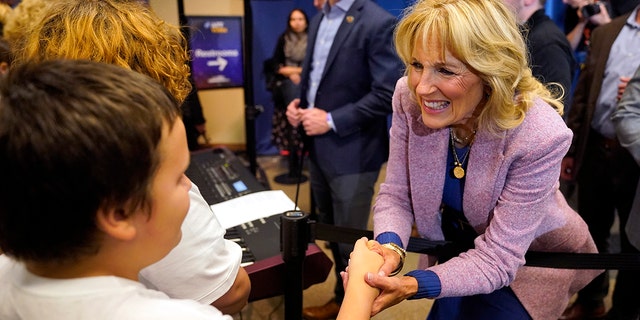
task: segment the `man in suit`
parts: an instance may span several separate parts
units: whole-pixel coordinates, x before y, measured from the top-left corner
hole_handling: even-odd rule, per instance
[[[640,165],[640,127],[638,125],[640,118],[640,66],[627,83],[620,86],[619,93],[623,92],[617,108],[612,117],[620,143],[624,147],[628,150],[635,159],[636,163]],[[627,220],[625,230],[629,241],[636,249],[640,250],[640,188],[637,187],[636,193],[631,211]],[[625,281],[625,279],[618,277],[618,281]],[[616,290],[614,297],[619,294]],[[636,317],[640,312],[636,310]],[[628,273],[623,273],[624,277]]]
[[[564,94],[563,101],[566,110],[570,99],[570,93],[572,86],[572,79],[576,68],[576,64],[571,47],[563,32],[555,23],[551,18],[546,15],[544,8],[546,0],[504,0],[505,3],[512,8],[516,14],[519,24],[523,26],[522,30],[526,39],[527,46],[530,56],[530,65],[534,76],[539,79],[544,84],[555,83],[561,86]],[[554,90],[560,91],[558,87],[553,87]]]
[[[391,99],[396,81],[401,76],[403,67],[393,48],[393,31],[396,18],[370,0],[327,0],[321,12],[312,19],[309,27],[307,52],[303,64],[301,87],[301,97],[288,105],[286,115],[292,126],[301,128],[308,138],[304,143],[309,149],[310,161],[309,165],[312,195],[317,206],[319,222],[366,230],[370,212],[374,188],[381,166],[388,158],[388,139],[387,118],[391,111]],[[305,308],[302,314],[308,319],[328,319],[337,315],[344,293],[339,273],[346,268],[349,254],[354,249],[352,244],[330,243],[334,255],[336,276],[335,297],[324,306]]]
[[[574,133],[573,143],[562,165],[561,179],[576,180],[578,188],[578,211],[588,225],[599,252],[608,252],[610,231],[617,211],[620,223],[621,252],[638,252],[628,241],[625,227],[637,186],[640,169],[627,149],[621,146],[616,137],[614,125],[610,118],[617,105],[619,85],[630,77],[640,63],[640,18],[637,6],[635,10],[595,29],[591,37],[591,44],[585,67],[582,71],[574,94],[572,107],[568,115],[567,123]],[[606,313],[603,301],[608,292],[609,281],[608,274],[604,273],[579,292],[576,302],[566,310],[562,319],[582,319],[602,316]],[[608,316],[612,319],[637,319],[638,315],[637,301],[633,301],[640,282],[640,273],[621,270],[618,273],[612,301],[612,307]]]

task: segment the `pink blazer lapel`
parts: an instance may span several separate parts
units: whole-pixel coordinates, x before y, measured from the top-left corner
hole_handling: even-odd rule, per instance
[[[443,239],[438,213],[441,204],[445,175],[449,135],[448,130],[435,130],[427,128],[422,122],[419,112],[410,115],[414,118],[409,120],[413,135],[410,136],[408,155],[409,176],[412,196],[411,198],[414,215],[419,218],[415,221],[419,230],[425,230],[425,237],[432,239]]]
[[[504,136],[498,137],[490,133],[484,132],[479,132],[473,145],[470,152],[463,199],[463,209],[465,214],[471,225],[475,226],[479,230],[484,230],[488,223],[487,214],[492,211],[499,196],[506,177],[504,173],[508,169],[503,167],[505,158],[504,153],[505,144],[506,140]]]

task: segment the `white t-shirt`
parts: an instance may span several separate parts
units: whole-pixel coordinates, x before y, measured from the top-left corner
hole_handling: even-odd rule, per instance
[[[161,291],[173,298],[197,300],[202,303],[210,304],[226,293],[231,288],[241,264],[242,252],[240,246],[234,242],[224,239],[225,231],[202,196],[197,186],[192,183],[192,187],[189,192],[190,200],[190,207],[182,226],[182,238],[179,244],[166,256],[161,260],[143,269],[140,273],[140,281],[149,288]]]
[[[190,300],[171,299],[164,293],[146,288],[139,282],[112,276],[102,276],[60,280],[40,277],[28,272],[22,264],[10,262],[10,268],[4,268],[4,276],[9,276],[0,281],[0,319],[7,320],[37,320],[46,319],[51,320],[88,319],[95,320],[108,319],[129,320],[152,319],[198,319],[215,320],[219,319],[232,320],[231,316],[223,314],[213,307]]]

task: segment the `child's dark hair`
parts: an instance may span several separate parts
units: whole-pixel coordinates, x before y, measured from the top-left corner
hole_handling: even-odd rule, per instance
[[[146,76],[118,66],[80,60],[55,60],[46,62],[13,66],[0,86],[0,250],[19,260],[42,262],[68,262],[80,256],[96,253],[101,238],[94,219],[99,209],[116,209],[127,215],[139,208],[150,209],[150,185],[159,164],[158,146],[165,127],[171,129],[180,112],[178,103],[162,85]]]

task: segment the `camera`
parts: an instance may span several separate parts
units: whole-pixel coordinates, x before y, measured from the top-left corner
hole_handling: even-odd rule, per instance
[[[599,3],[595,3],[586,5],[581,8],[581,12],[584,19],[588,19],[592,16],[600,13],[601,9]]]

